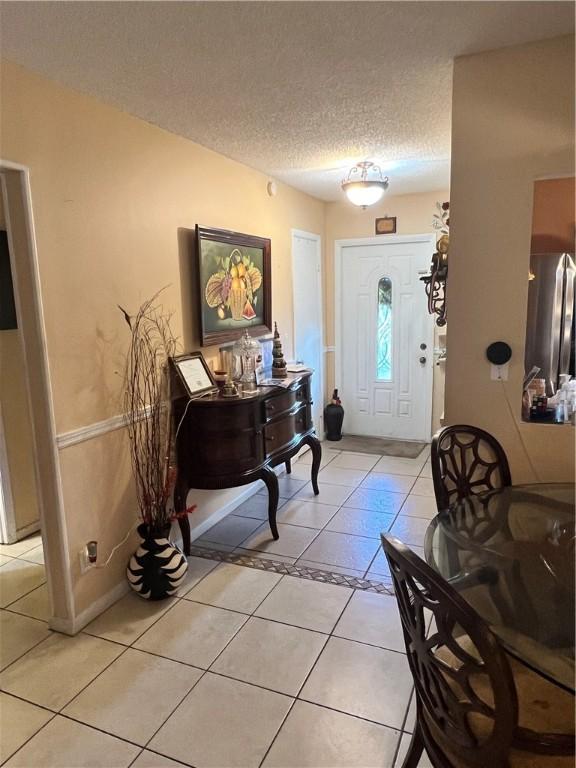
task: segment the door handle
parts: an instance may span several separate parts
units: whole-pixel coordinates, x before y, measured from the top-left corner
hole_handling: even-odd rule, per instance
[[[427,358],[425,356],[421,356],[419,359],[419,362],[423,365],[427,362]]]

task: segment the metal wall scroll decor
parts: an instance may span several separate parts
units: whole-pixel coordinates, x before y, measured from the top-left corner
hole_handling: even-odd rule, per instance
[[[446,284],[448,272],[448,262],[447,253],[443,254],[439,252],[434,252],[432,259],[430,273],[420,278],[425,283],[425,289],[428,300],[428,310],[429,314],[436,315],[436,324],[440,327],[446,326]]]
[[[446,325],[446,289],[448,273],[449,220],[449,202],[436,203],[438,212],[434,215],[433,226],[442,233],[437,242],[437,250],[433,255],[429,274],[419,278],[424,282],[428,303],[428,313],[436,316],[436,325],[442,327]]]

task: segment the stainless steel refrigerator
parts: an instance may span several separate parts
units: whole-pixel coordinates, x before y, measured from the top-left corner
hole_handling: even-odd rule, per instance
[[[528,373],[534,365],[542,369],[537,377],[546,379],[546,391],[548,396],[554,395],[558,387],[561,373],[575,377],[575,298],[576,266],[574,254],[565,253],[531,254],[530,261],[527,326],[525,356],[525,369]]]

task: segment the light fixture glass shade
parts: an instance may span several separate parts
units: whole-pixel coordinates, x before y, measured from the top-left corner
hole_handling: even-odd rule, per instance
[[[345,186],[344,190],[347,197],[353,204],[364,208],[372,205],[376,203],[383,197],[385,189],[384,184],[380,182],[350,182]]]
[[[369,161],[364,161],[351,168],[346,179],[342,183],[342,189],[348,198],[353,204],[363,208],[370,206],[378,202],[382,197],[389,185],[388,177],[383,177],[380,168]]]

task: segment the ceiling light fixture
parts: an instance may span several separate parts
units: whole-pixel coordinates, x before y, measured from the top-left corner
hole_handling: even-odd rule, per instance
[[[381,168],[370,161],[364,161],[358,163],[350,169],[348,175],[341,185],[343,190],[350,201],[355,205],[364,209],[378,202],[388,188],[389,184],[388,176],[383,178]]]

